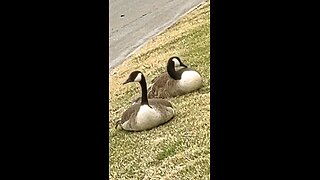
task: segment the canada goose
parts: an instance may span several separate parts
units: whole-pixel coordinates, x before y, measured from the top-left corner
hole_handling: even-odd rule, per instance
[[[174,97],[186,94],[201,88],[202,84],[202,79],[199,73],[183,64],[179,57],[174,56],[169,59],[167,65],[167,72],[163,73],[159,76],[151,81],[153,83],[148,89],[148,98],[165,98]],[[134,101],[134,103],[138,103],[141,99],[139,98]]]
[[[122,84],[125,84],[131,82],[139,82],[142,90],[141,100],[142,98],[141,104],[135,104],[128,108],[122,115],[121,120],[116,122],[116,129],[118,125],[124,129],[130,131],[138,131],[147,130],[153,128],[170,120],[175,116],[175,112],[171,103],[163,99],[147,99],[147,86],[145,78],[142,72],[138,71],[133,71],[130,75],[128,79]]]

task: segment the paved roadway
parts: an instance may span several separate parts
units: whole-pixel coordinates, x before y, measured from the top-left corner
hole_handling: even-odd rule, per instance
[[[120,64],[130,55],[148,40],[163,31],[175,22],[180,17],[205,0],[109,0],[109,71],[113,68]]]

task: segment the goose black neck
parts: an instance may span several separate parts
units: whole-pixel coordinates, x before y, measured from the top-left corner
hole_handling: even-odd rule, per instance
[[[182,78],[180,77],[179,77],[178,73],[176,71],[174,66],[174,62],[172,61],[168,63],[167,67],[167,71],[171,78],[172,78],[176,80],[180,80]]]
[[[142,76],[142,78],[140,82],[139,82],[141,86],[142,91],[141,100],[141,105],[149,105],[147,95],[147,88],[146,81],[144,76]]]

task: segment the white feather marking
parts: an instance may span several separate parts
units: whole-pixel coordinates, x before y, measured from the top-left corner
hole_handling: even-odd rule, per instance
[[[174,63],[175,67],[181,66],[180,65],[180,63],[178,59],[177,58],[173,58],[172,60]]]
[[[137,114],[136,120],[137,122],[137,126],[141,128],[142,129],[148,129],[157,126],[159,121],[161,118],[160,114],[154,109],[151,108],[147,105],[142,105],[140,108],[138,113]]]
[[[121,126],[123,129],[127,130],[131,130],[131,129],[129,125],[129,121],[124,122]]]
[[[182,73],[181,80],[179,80],[179,85],[183,91],[188,92],[194,91],[202,86],[202,79],[199,73],[195,71],[186,71]]]
[[[182,66],[177,66],[179,67],[175,67],[175,71],[177,71],[186,67]]]
[[[142,74],[140,73],[138,73],[138,74],[134,80],[134,82],[140,82],[142,78]]]

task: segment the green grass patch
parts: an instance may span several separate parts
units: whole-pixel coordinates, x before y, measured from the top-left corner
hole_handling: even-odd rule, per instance
[[[163,147],[162,151],[157,155],[156,159],[158,160],[162,160],[166,158],[175,154],[176,154],[177,145],[178,147],[181,143],[181,141],[178,141],[180,142],[174,144]]]

